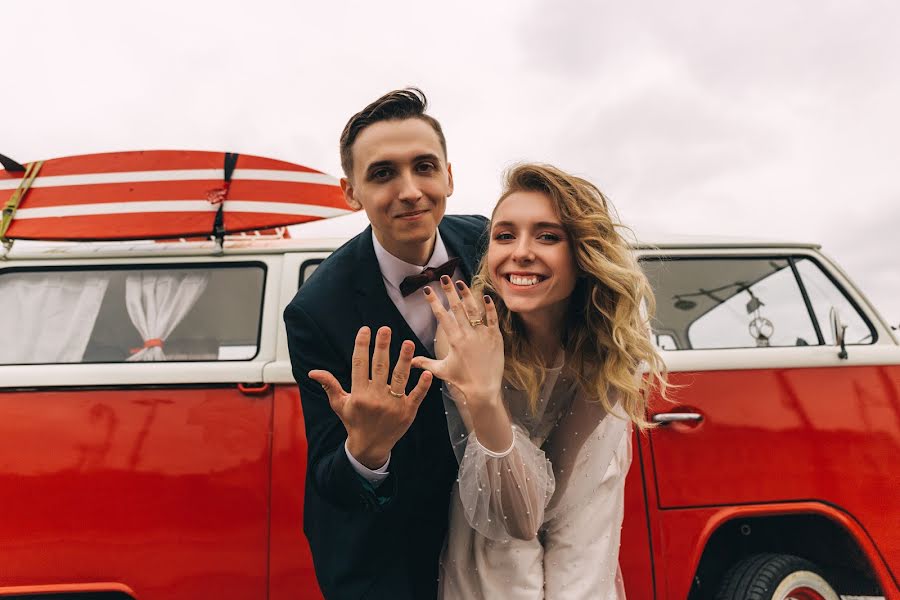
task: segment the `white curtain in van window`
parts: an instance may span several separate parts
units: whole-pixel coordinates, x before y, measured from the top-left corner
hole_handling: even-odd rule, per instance
[[[207,286],[208,275],[200,272],[178,273],[162,271],[146,271],[128,275],[126,281],[126,308],[132,322],[145,342],[145,347],[128,358],[127,361],[165,361],[164,342],[195,304]],[[152,340],[162,340],[162,347],[147,344]]]
[[[36,272],[32,273],[11,273],[0,277],[0,309],[2,313],[2,329],[6,343],[0,344],[0,364],[24,364],[77,363],[82,361],[89,339],[94,328],[109,281],[108,274],[84,272]]]

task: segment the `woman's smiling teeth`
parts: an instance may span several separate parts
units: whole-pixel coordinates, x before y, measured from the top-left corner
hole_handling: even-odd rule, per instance
[[[508,274],[507,278],[512,284],[520,286],[529,286],[537,284],[544,279],[542,276],[534,275],[524,275]]]

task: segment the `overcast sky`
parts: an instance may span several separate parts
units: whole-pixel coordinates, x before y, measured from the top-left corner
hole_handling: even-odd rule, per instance
[[[387,90],[416,84],[424,90],[447,135],[456,186],[449,212],[488,214],[497,197],[502,169],[520,160],[547,161],[596,181],[642,238],[658,232],[732,235],[821,242],[826,252],[844,266],[890,322],[900,324],[900,34],[900,1],[802,0],[616,2],[556,0],[417,2],[360,1],[302,2],[158,1],[152,2],[44,1],[2,3],[5,86],[0,99],[0,151],[22,162],[90,152],[164,148],[226,150],[285,159],[339,175],[337,136],[349,116]],[[305,227],[315,233],[355,233],[364,221],[356,215],[331,224]]]

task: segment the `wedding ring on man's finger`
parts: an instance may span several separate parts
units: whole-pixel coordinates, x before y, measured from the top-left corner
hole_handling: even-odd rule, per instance
[[[400,393],[394,392],[395,391],[389,389],[389,394],[395,398],[403,398],[405,394],[404,393]]]
[[[469,320],[470,324],[473,328],[484,324],[483,320],[481,319],[476,319],[474,320]]]

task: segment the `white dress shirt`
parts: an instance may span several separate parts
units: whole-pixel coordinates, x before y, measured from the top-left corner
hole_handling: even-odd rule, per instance
[[[438,230],[432,255],[425,265],[421,266],[408,263],[390,254],[379,242],[373,233],[373,246],[388,296],[397,308],[420,342],[433,354],[434,350],[434,341],[437,323],[429,305],[422,292],[418,291],[404,297],[399,288],[401,282],[408,276],[420,274],[426,268],[440,266],[449,260],[448,252]],[[390,460],[390,455],[384,465],[375,470],[369,469],[354,458],[346,447],[345,441],[345,451],[354,470],[376,487],[389,475],[388,467]],[[453,281],[463,278],[458,266],[453,275]],[[447,307],[446,300],[440,292],[438,296]]]

